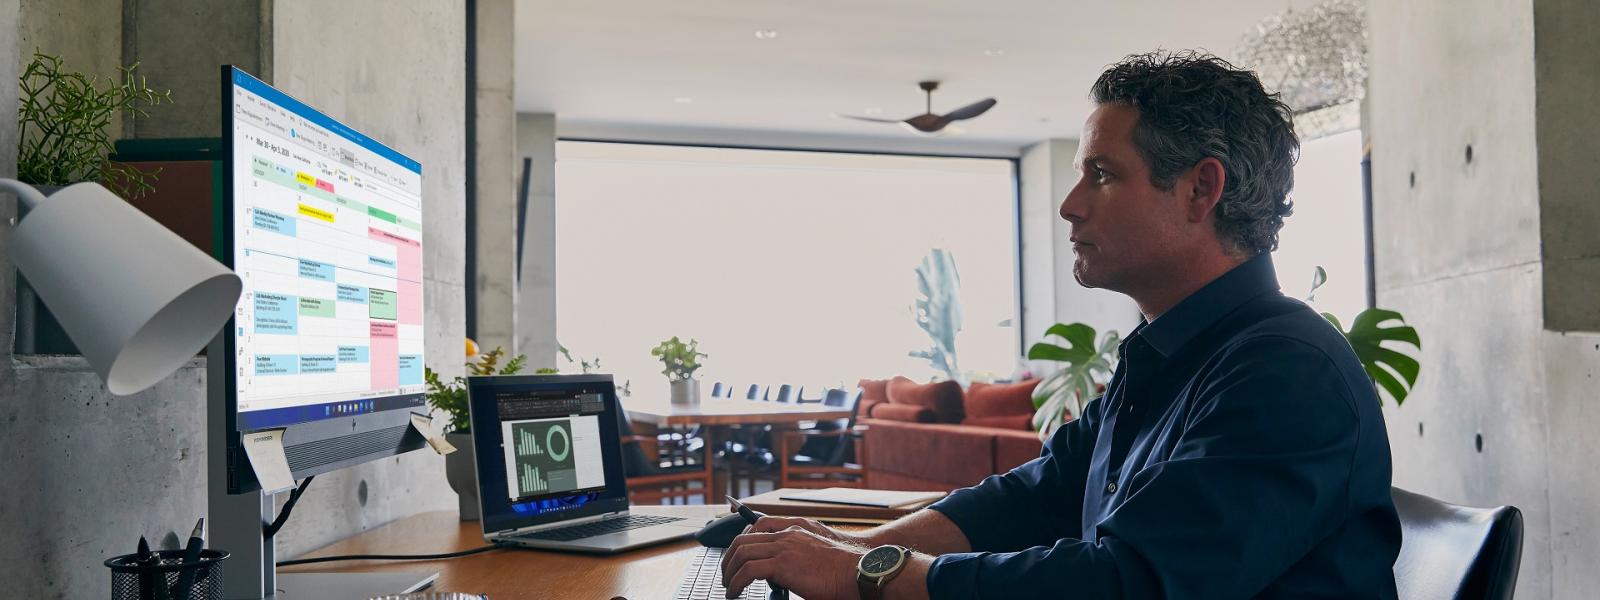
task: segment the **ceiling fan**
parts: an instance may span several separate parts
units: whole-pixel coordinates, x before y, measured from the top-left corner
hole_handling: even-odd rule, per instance
[[[897,123],[916,132],[929,135],[938,135],[942,133],[961,133],[958,127],[948,127],[952,122],[974,118],[981,115],[998,103],[994,98],[987,98],[956,109],[943,115],[934,114],[931,110],[931,95],[938,88],[940,81],[921,81],[918,85],[927,95],[926,113],[900,120],[859,116],[835,113],[838,117],[870,122],[885,123]]]

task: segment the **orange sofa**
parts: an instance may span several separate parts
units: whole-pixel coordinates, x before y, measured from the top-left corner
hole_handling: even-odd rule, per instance
[[[863,380],[859,424],[868,425],[862,439],[867,486],[879,489],[920,490],[950,490],[974,485],[990,474],[1002,473],[1039,456],[1043,445],[1036,431],[1031,430],[1032,408],[1030,396],[1036,380],[1012,384],[973,384],[965,391],[955,382],[918,384],[902,377],[891,380]]]

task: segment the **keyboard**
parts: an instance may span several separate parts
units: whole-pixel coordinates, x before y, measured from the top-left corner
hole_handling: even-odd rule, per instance
[[[565,527],[538,531],[521,534],[515,537],[554,541],[570,541],[678,521],[685,520],[681,517],[673,517],[649,515],[625,515],[618,517]]]
[[[721,582],[721,561],[723,548],[702,548],[685,569],[683,578],[674,600],[721,600],[726,598],[726,591]],[[738,598],[745,600],[767,600],[770,589],[765,580],[755,580],[752,584],[746,587]]]

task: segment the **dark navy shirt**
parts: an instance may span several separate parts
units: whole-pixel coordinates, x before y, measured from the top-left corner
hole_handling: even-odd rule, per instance
[[[1119,348],[1120,361],[1103,397],[1090,403],[1081,417],[1061,427],[1045,445],[1040,458],[956,492],[931,507],[952,519],[969,540],[974,551],[938,556],[926,578],[932,598],[1395,598],[1392,566],[1400,546],[1399,522],[1391,499],[1391,457],[1383,420],[1372,384],[1342,334],[1304,304],[1280,294],[1270,257],[1261,255],[1230,271],[1129,335]]]

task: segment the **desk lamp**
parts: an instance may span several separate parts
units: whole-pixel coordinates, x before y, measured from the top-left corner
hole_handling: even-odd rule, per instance
[[[15,228],[9,250],[12,262],[58,318],[66,332],[114,395],[129,395],[148,388],[183,365],[214,337],[236,306],[243,286],[238,275],[97,183],[78,183],[46,197],[29,185],[10,179],[0,179],[0,190],[15,193],[29,212]]]

